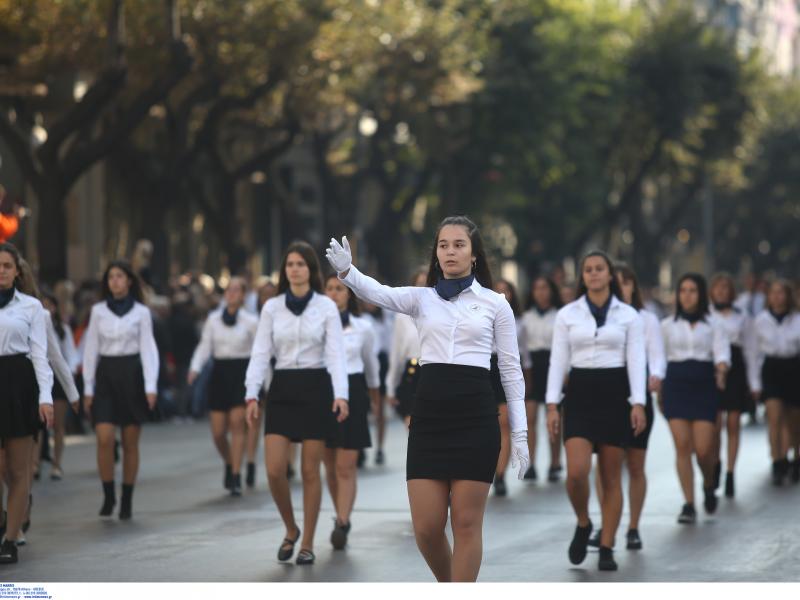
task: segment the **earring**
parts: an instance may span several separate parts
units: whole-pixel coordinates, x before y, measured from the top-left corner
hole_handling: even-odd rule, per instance
[[[477,261],[472,263],[472,272],[474,272],[476,271],[476,267]]]

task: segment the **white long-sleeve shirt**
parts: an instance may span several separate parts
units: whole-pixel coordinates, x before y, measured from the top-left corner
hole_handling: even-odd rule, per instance
[[[555,321],[558,311],[555,307],[548,310],[542,315],[535,308],[531,308],[524,313],[522,317],[522,322],[525,333],[526,350],[529,354],[531,352],[551,349]]]
[[[61,350],[61,344],[54,326],[52,322],[52,317],[50,313],[45,310],[45,314],[48,344],[47,349],[48,361],[55,376],[63,388],[66,398],[70,403],[78,401],[80,397],[74,381],[73,372],[67,359],[63,354]]]
[[[731,364],[730,343],[723,327],[717,319],[711,316],[696,322],[694,327],[685,319],[671,316],[662,320],[661,325],[667,359],[668,362],[682,362],[692,360],[707,362]]]
[[[367,318],[350,315],[348,326],[343,329],[344,341],[347,357],[347,374],[353,374],[364,373],[368,388],[375,389],[380,387],[380,365],[377,357],[375,329]]]
[[[639,314],[642,318],[644,323],[646,353],[649,375],[657,377],[663,381],[666,373],[666,360],[664,344],[659,319],[655,314],[646,310],[641,310]]]
[[[392,397],[396,396],[396,390],[401,381],[407,362],[413,359],[419,359],[421,353],[419,335],[415,325],[410,316],[403,314],[398,314],[395,319],[392,337],[392,344],[389,357],[389,366],[385,380],[387,397]]]
[[[712,317],[717,321],[724,331],[731,345],[738,346],[744,349],[748,348],[752,341],[752,320],[746,312],[738,308],[734,308],[726,313],[718,311],[712,307],[711,312]]]
[[[241,309],[237,313],[236,323],[230,327],[222,321],[222,313],[215,313],[209,314],[203,327],[201,338],[193,354],[189,370],[199,373],[209,358],[222,359],[244,359],[249,358],[254,342],[259,320],[257,316]]]
[[[751,390],[761,392],[762,386],[761,371],[766,357],[790,358],[800,355],[800,314],[795,312],[786,316],[780,324],[769,311],[765,310],[754,319],[753,326],[753,342],[751,346],[751,359],[748,363],[748,377]],[[796,376],[800,377],[800,373]]]
[[[388,355],[390,352],[392,340],[392,336],[394,321],[397,315],[392,311],[384,310],[381,320],[369,313],[363,313],[362,317],[369,322],[374,329],[375,337],[375,350],[376,354],[384,352]]]
[[[612,296],[605,323],[599,329],[588,306],[585,294],[558,311],[555,321],[546,396],[546,404],[560,404],[564,379],[570,368],[599,369],[626,367],[631,393],[629,400],[632,404],[645,404],[646,366],[646,354],[644,321],[635,309]]]
[[[53,373],[47,359],[47,339],[46,312],[39,300],[15,289],[14,295],[7,305],[0,309],[0,357],[24,353],[32,362],[39,390],[39,404],[52,404]]]
[[[270,360],[274,355],[276,361],[275,370],[294,369],[311,369],[326,368],[331,377],[335,398],[348,400],[348,389],[346,355],[340,316],[335,303],[327,297],[315,292],[301,315],[295,315],[286,306],[286,294],[281,294],[267,301],[262,309],[246,375],[246,398],[256,398],[265,379],[271,371]]]
[[[143,370],[145,394],[157,394],[157,383],[159,368],[159,354],[153,334],[153,321],[149,308],[136,301],[132,309],[120,317],[111,311],[104,301],[93,305],[88,327],[84,335],[85,343],[83,359],[84,394],[93,397],[97,364],[101,356],[122,356],[139,354]]]
[[[471,286],[449,301],[442,299],[432,287],[402,287],[394,288],[380,284],[351,266],[346,277],[340,279],[359,297],[384,308],[409,315],[413,320],[420,337],[420,364],[444,363],[479,367],[489,370],[493,348],[496,349],[501,380],[508,402],[511,431],[528,431],[524,402],[525,387],[521,367],[514,315],[504,296],[482,286],[475,279]]]

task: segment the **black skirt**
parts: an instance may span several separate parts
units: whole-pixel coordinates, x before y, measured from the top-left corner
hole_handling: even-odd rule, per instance
[[[331,435],[326,444],[328,448],[338,448],[352,450],[358,450],[372,446],[368,422],[368,415],[370,402],[364,373],[349,374],[348,380],[349,388],[349,415],[342,423],[334,422]]]
[[[492,386],[496,401],[499,404],[506,404],[507,401],[501,378],[497,354],[492,354],[490,361],[490,375]]]
[[[747,380],[746,367],[743,352],[741,346],[731,345],[731,369],[728,371],[725,390],[720,393],[720,402],[719,409],[723,411],[729,411],[748,412],[752,407],[752,400]]]
[[[35,436],[42,426],[39,416],[39,390],[32,362],[23,354],[0,356],[0,439]]]
[[[779,399],[792,406],[800,406],[800,358],[796,357],[783,358],[771,356],[767,356],[762,367],[762,389],[761,398],[762,402],[771,399]]]
[[[563,423],[564,441],[573,438],[584,438],[593,443],[596,450],[599,445],[606,445],[627,448],[630,444],[632,435],[630,418],[631,406],[629,402],[630,390],[626,367],[601,369],[588,369],[574,368],[570,371],[566,393],[563,402]]]
[[[237,359],[222,359],[214,358],[209,385],[209,410],[226,412],[236,407],[243,407],[245,403],[245,379],[249,358]]]
[[[265,434],[275,434],[284,436],[295,442],[306,440],[326,440],[330,437],[335,421],[335,416],[332,411],[334,396],[330,375],[325,368],[317,369],[293,369],[275,370],[268,394],[265,412]]]
[[[417,359],[412,359],[407,362],[400,382],[396,389],[396,397],[398,401],[396,411],[400,416],[405,417],[412,414],[414,401],[418,384],[420,372],[420,366]]]
[[[109,423],[119,426],[140,425],[148,419],[149,410],[146,399],[143,371],[139,354],[120,356],[101,356],[98,363],[95,380],[95,392],[91,410],[93,423]]]
[[[67,402],[67,397],[62,385],[60,383],[55,376],[54,372],[54,382],[52,390],[52,397],[54,401],[58,401]]]
[[[386,396],[386,388],[385,384],[386,376],[389,366],[389,358],[387,353],[383,351],[378,353],[379,368],[380,386],[380,394],[382,398]]]
[[[645,411],[647,422],[645,430],[637,436],[633,436],[629,445],[630,448],[645,450],[647,449],[650,435],[653,427],[655,416],[653,401],[651,393],[647,390],[646,397]]]
[[[679,362],[669,362],[662,387],[664,414],[667,419],[700,420],[716,423],[720,394],[716,386],[714,364],[709,361],[688,360]]]
[[[544,403],[546,395],[550,358],[550,350],[538,350],[530,352],[530,356],[532,365],[532,382],[531,399],[536,402]]]
[[[430,364],[422,366],[409,433],[407,455],[407,479],[458,480],[469,480],[489,483],[493,481],[500,449],[500,434],[497,407],[488,370],[479,367],[447,364]]]

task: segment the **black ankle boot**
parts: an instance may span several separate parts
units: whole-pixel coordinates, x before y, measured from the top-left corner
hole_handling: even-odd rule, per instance
[[[132,498],[134,486],[133,484],[122,484],[122,490],[121,505],[119,515],[120,520],[129,520],[132,516]]]
[[[115,490],[115,485],[113,480],[106,482],[107,481],[102,482],[104,497],[104,501],[100,511],[99,515],[103,517],[107,517],[112,515],[114,507],[116,503]]]
[[[255,463],[249,462],[247,464],[246,480],[246,484],[248,488],[252,488],[255,486],[255,482],[256,468]]]

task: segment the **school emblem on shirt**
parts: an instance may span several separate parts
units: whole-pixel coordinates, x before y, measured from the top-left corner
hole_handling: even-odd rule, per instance
[[[479,304],[475,303],[474,303],[469,306],[469,307],[471,311],[477,312],[481,309],[480,308]]]

